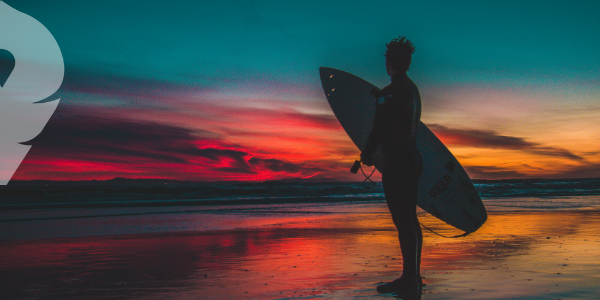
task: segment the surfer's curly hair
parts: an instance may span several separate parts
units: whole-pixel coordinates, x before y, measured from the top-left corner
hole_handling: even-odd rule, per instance
[[[415,48],[412,42],[404,36],[399,36],[399,38],[395,38],[386,45],[386,50],[384,54],[389,63],[395,70],[402,71],[407,71],[410,65],[412,53],[415,53]]]

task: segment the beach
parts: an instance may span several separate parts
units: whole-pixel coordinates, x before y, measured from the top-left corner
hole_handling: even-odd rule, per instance
[[[2,299],[374,299],[395,298],[390,294],[378,294],[375,289],[378,284],[398,278],[402,268],[397,235],[383,201],[234,206],[200,210],[196,207],[141,208],[100,211],[62,211],[68,218],[48,218],[43,216],[57,216],[55,211],[12,211],[9,216],[19,217],[22,221],[0,223],[3,240],[0,244]],[[421,272],[425,278],[424,299],[595,299],[600,292],[600,234],[600,211],[596,208],[564,209],[508,209],[496,208],[488,202],[485,206],[492,207],[486,223],[476,232],[461,238],[444,238],[425,230]],[[420,222],[440,234],[452,236],[461,233],[421,210]]]

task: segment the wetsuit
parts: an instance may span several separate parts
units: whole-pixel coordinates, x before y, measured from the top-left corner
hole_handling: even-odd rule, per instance
[[[422,172],[422,159],[417,147],[415,137],[421,114],[421,102],[418,89],[411,79],[405,73],[399,72],[392,76],[392,83],[380,91],[376,96],[376,109],[373,127],[364,150],[361,154],[362,158],[370,158],[377,148],[381,145],[384,159],[382,174],[382,180],[386,201],[394,223],[398,230],[403,260],[403,278],[414,278],[420,281],[420,261],[422,242],[422,234],[416,214],[418,180]]]

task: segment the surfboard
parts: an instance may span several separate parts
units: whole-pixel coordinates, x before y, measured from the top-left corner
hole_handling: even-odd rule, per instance
[[[450,225],[468,233],[476,231],[487,219],[487,213],[484,205],[477,191],[465,170],[454,156],[426,125],[420,122],[416,136],[417,146],[423,159],[423,171],[418,184],[418,205],[424,210]],[[376,104],[375,99],[370,93],[372,89],[381,90],[368,82],[352,74],[332,68],[320,67],[320,76],[324,92],[331,108],[340,123],[350,138],[360,150],[364,149],[373,124]],[[383,156],[380,147],[373,156],[374,165],[378,170],[382,170],[383,164]]]

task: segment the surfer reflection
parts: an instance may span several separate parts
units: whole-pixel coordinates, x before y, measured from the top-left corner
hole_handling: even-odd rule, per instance
[[[394,292],[404,299],[418,299],[421,293],[422,285],[422,278],[420,274],[420,267],[422,243],[422,234],[416,213],[418,180],[422,172],[422,160],[416,144],[416,133],[421,113],[421,102],[418,88],[406,74],[410,66],[412,54],[415,50],[412,42],[401,36],[386,45],[385,62],[387,73],[391,78],[392,83],[378,92],[373,91],[376,101],[376,108],[373,127],[368,138],[367,143],[361,154],[361,163],[372,166],[372,156],[376,149],[381,145],[384,161],[384,165],[381,171],[383,187],[387,204],[398,232],[403,262],[403,272],[401,277],[393,281],[378,286],[377,291],[381,293],[390,293]]]

